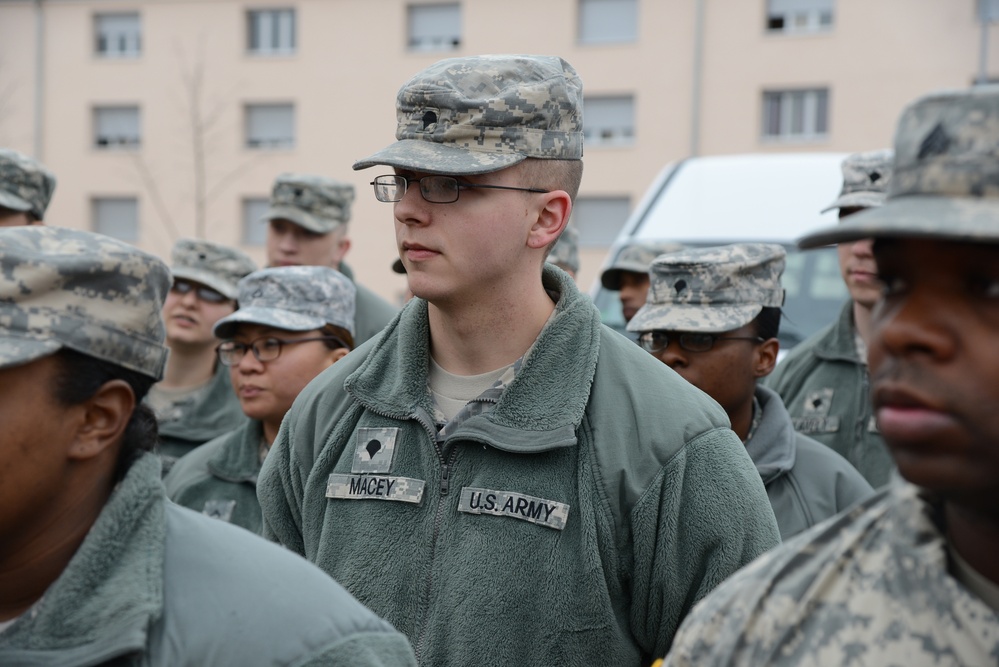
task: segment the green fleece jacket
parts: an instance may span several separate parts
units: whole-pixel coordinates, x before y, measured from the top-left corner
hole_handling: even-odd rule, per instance
[[[355,329],[354,338],[356,346],[363,343],[378,333],[395,317],[399,309],[393,306],[369,289],[355,281],[351,268],[346,264],[341,262],[337,269],[351,280],[356,287],[355,304]]]
[[[790,351],[763,384],[779,393],[790,414],[795,430],[829,446],[849,461],[876,490],[887,484],[895,465],[876,425],[870,394],[868,368],[857,356],[852,310],[853,302],[848,300],[836,321]]]
[[[178,460],[164,480],[168,497],[176,503],[202,513],[242,527],[259,534],[262,528],[260,508],[256,493],[256,484],[261,465],[259,451],[262,435],[262,423],[257,420],[248,420],[237,429],[205,444]]]
[[[180,406],[174,415],[161,416],[159,420],[160,439],[157,450],[163,461],[164,473],[169,472],[170,467],[180,458],[200,445],[235,429],[246,420],[231,384],[228,368],[217,362],[215,373],[201,401],[190,400],[189,404]]]
[[[827,447],[793,430],[791,420],[779,396],[767,387],[757,386],[755,394],[763,415],[754,434],[746,443],[746,448],[764,483],[780,529],[782,540],[786,540],[812,526],[873,495],[874,491],[868,482],[841,456]]]
[[[676,627],[694,603],[730,574],[779,542],[777,526],[758,473],[719,405],[630,341],[603,326],[593,305],[561,270],[549,265],[544,268],[544,286],[557,296],[556,311],[491,411],[468,418],[442,438],[434,421],[427,379],[429,362],[427,302],[415,298],[381,335],[319,375],[295,402],[261,471],[258,487],[266,533],[319,565],[411,639],[421,665],[636,665],[666,653]]]
[[[380,666],[415,665],[412,651],[404,637],[364,607],[325,574],[302,559],[246,531],[199,515],[165,500],[157,457],[143,454],[119,484],[68,566],[38,602],[0,635],[0,664],[29,667],[86,667],[98,665],[243,667],[247,665],[328,666]]]

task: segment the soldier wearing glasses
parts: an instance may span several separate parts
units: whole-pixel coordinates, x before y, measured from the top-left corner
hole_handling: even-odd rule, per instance
[[[162,310],[170,353],[162,381],[153,386],[146,399],[159,419],[160,442],[158,452],[163,460],[164,475],[177,459],[198,446],[235,428],[245,420],[232,390],[227,369],[216,362],[213,328],[220,319],[236,310],[236,285],[241,278],[256,269],[254,262],[241,251],[205,240],[181,239],[173,247],[171,270],[174,280]]]
[[[766,244],[737,244],[728,246],[682,250],[660,256],[651,265],[649,299],[627,326],[630,331],[639,333],[639,345],[717,401],[728,414],[734,431],[742,440],[765,485],[784,540],[873,494],[873,489],[844,458],[818,442],[794,432],[790,418],[778,394],[756,383],[773,370],[779,348],[778,335],[784,292],[781,283],[786,254],[782,246]]]
[[[376,198],[392,204],[397,245],[414,298],[383,333],[322,374],[306,388],[288,413],[257,484],[267,534],[315,562],[409,637],[422,664],[565,665],[640,665],[669,646],[674,630],[695,600],[778,541],[777,526],[758,475],[720,408],[626,339],[604,328],[592,303],[564,272],[544,262],[567,222],[582,172],[582,84],[570,65],[556,56],[482,56],[441,61],[416,75],[399,91],[397,142],[354,167],[389,166],[373,180]]]
[[[237,287],[240,309],[216,323],[214,335],[224,341],[215,349],[221,364],[226,367],[243,413],[249,418],[240,427],[200,447],[178,461],[165,480],[168,496],[175,502],[258,533],[262,530],[260,510],[256,495],[256,482],[261,466],[275,438],[282,419],[301,390],[314,377],[347,354],[353,347],[355,286],[347,277],[328,267],[287,267],[261,270],[242,279]]]

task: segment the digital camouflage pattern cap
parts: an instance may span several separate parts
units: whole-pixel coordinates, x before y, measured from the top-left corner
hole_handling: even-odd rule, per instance
[[[578,246],[578,241],[579,235],[577,229],[572,225],[567,225],[550,253],[546,261],[566,269],[575,273],[579,271],[580,265]]]
[[[686,249],[662,255],[653,261],[650,268],[650,287],[646,303],[626,326],[629,331],[640,332],[656,330],[716,333],[730,331],[748,324],[766,307],[779,307],[783,305],[784,293],[781,283],[786,254],[784,247],[776,244],[744,243],[722,246]]]
[[[842,162],[843,182],[840,194],[834,202],[820,212],[822,213],[839,208],[856,207],[869,208],[883,205],[891,179],[894,153],[889,149],[852,154]]]
[[[29,212],[39,220],[43,219],[56,185],[55,176],[41,164],[18,152],[10,149],[0,149],[0,206],[16,211]]]
[[[619,291],[621,287],[622,274],[626,272],[631,273],[648,273],[651,262],[660,255],[684,248],[681,244],[673,242],[634,242],[624,247],[610,266],[604,270],[601,276],[601,282],[605,289]]]
[[[64,347],[127,368],[158,380],[162,375],[168,352],[164,344],[165,332],[161,311],[171,280],[169,269],[161,260],[118,240],[90,232],[43,226],[20,226],[0,229],[0,368],[19,365],[51,354]]]
[[[255,262],[246,254],[234,248],[205,240],[181,239],[173,246],[171,268],[174,278],[185,279],[203,284],[231,299],[236,299],[238,280],[257,269]]]
[[[325,234],[333,231],[350,220],[351,206],[355,198],[354,185],[318,175],[283,173],[276,178],[273,188],[269,207],[264,216],[264,220],[286,219],[314,233]]]
[[[925,237],[956,241],[999,242],[999,86],[981,86],[969,90],[935,93],[916,100],[903,111],[896,131],[894,169],[885,204],[850,216],[842,224],[810,233],[799,240],[799,247],[808,248],[867,238],[882,237]]]
[[[262,325],[290,331],[310,331],[331,324],[342,328],[354,336],[355,303],[356,287],[346,276],[332,268],[317,266],[290,266],[263,269],[250,274],[239,282],[238,291],[239,310],[215,323],[214,335],[219,338],[232,338],[238,324],[245,323]]]
[[[381,165],[434,174],[478,174],[496,171],[516,164],[527,158],[578,160],[583,156],[582,84],[575,70],[563,59],[552,56],[524,55],[483,55],[442,60],[420,72],[403,85],[397,95],[397,142],[354,165],[355,170]]]

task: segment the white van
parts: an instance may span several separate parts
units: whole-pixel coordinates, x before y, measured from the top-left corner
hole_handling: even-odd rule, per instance
[[[691,158],[666,166],[648,190],[616,238],[604,267],[610,265],[624,246],[634,241],[672,241],[694,246],[722,245],[739,242],[763,242],[783,244],[789,251],[783,281],[786,292],[780,336],[781,347],[784,352],[835,319],[848,294],[841,277],[835,247],[799,252],[793,241],[812,229],[837,223],[837,211],[819,213],[837,197],[842,183],[841,165],[846,153],[802,153],[794,154],[753,154]],[[605,290],[598,281],[591,293],[605,323],[620,331],[625,331],[617,292]]]

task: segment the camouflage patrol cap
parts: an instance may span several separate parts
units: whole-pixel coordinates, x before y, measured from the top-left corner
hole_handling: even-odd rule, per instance
[[[16,151],[9,149],[0,149],[0,206],[16,211],[29,212],[39,220],[43,219],[56,185],[56,180],[53,174],[39,163]]]
[[[999,86],[981,86],[970,90],[935,93],[916,100],[903,111],[896,131],[894,169],[885,205],[854,214],[835,227],[816,230],[797,241],[800,247],[809,248],[866,238],[887,237],[918,237],[991,243],[999,243]]]
[[[634,242],[623,249],[611,265],[601,273],[601,283],[605,289],[617,291],[621,289],[622,273],[648,273],[651,262],[660,255],[682,249],[682,244],[671,242]]]
[[[234,248],[204,240],[182,239],[173,246],[171,270],[175,279],[179,278],[197,282],[217,291],[230,299],[236,299],[237,284],[240,279],[257,269],[253,260],[244,253]]]
[[[843,185],[839,196],[834,202],[820,212],[822,213],[839,208],[856,207],[869,208],[883,205],[891,178],[894,153],[889,149],[852,154],[842,162]]]
[[[325,234],[333,231],[350,220],[351,206],[355,197],[354,185],[318,175],[283,173],[276,178],[273,188],[269,207],[262,219],[267,220],[286,219],[314,233]]]
[[[164,345],[165,331],[161,311],[171,281],[170,272],[162,261],[123,242],[91,232],[44,226],[20,226],[0,229],[0,368],[20,365],[51,354],[64,347],[157,379],[161,379],[168,352]]]
[[[784,247],[776,244],[744,243],[716,247],[690,248],[662,255],[653,261],[650,268],[650,289],[646,303],[628,324],[627,329],[633,332],[657,330],[717,333],[737,329],[749,323],[766,307],[779,307],[783,305],[784,293],[781,283],[786,254]]]
[[[263,269],[250,274],[239,282],[238,299],[241,308],[215,323],[214,335],[219,338],[231,338],[239,323],[256,324],[291,331],[310,331],[331,324],[342,328],[354,336],[355,303],[356,287],[346,276],[332,268],[317,266],[289,266]]]
[[[575,227],[571,225],[567,225],[547,258],[547,262],[563,267],[575,273],[579,271],[580,266],[578,246],[578,232]]]
[[[530,55],[484,55],[442,60],[420,72],[403,85],[397,96],[397,142],[354,165],[355,170],[381,165],[434,174],[479,174],[493,172],[516,164],[528,158],[580,160],[583,153],[581,82],[573,67],[559,57]]]

